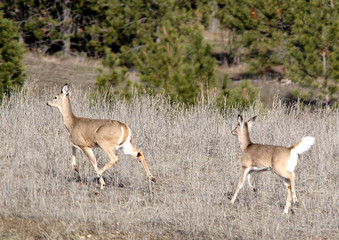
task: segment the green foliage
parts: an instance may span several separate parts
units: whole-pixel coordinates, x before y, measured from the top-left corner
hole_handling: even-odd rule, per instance
[[[193,32],[189,40],[190,41],[186,49],[190,68],[190,72],[189,76],[191,77],[193,81],[197,82],[200,88],[200,99],[204,102],[205,97],[207,97],[209,89],[214,87],[216,84],[216,60],[211,57],[212,50],[212,46],[204,42],[204,37],[202,32],[197,26]]]
[[[5,93],[8,95],[10,91],[22,86],[24,80],[24,76],[22,63],[23,55],[25,51],[24,46],[18,42],[19,37],[18,28],[13,22],[7,19],[3,18],[3,14],[0,14],[0,80],[0,96]]]
[[[204,99],[210,87],[215,85],[215,61],[210,57],[211,51],[211,46],[203,42],[202,30],[194,26],[194,22],[201,20],[206,25],[209,20],[205,16],[209,8],[207,2],[203,1],[198,4],[191,2],[166,1],[162,0],[152,2],[140,0],[132,0],[121,5],[121,1],[107,1],[105,12],[106,17],[101,24],[91,28],[91,33],[99,39],[103,39],[103,42],[91,41],[98,51],[103,51],[104,46],[108,46],[111,50],[105,61],[114,55],[119,64],[107,65],[113,74],[102,76],[97,79],[97,85],[125,85],[129,87],[118,90],[128,92],[133,85],[140,91],[155,94],[163,93],[170,96],[172,100],[192,104],[199,98]],[[119,73],[117,73],[123,64],[134,64],[139,74],[140,82],[126,83],[123,71],[118,80]],[[196,13],[201,8],[202,10]]]
[[[109,71],[102,71],[102,75],[96,81],[101,90],[113,88],[113,92],[128,94],[131,87],[136,86],[143,91],[158,93],[164,92],[170,95],[172,99],[191,104],[199,98],[204,101],[208,92],[215,84],[215,61],[210,57],[212,47],[203,41],[202,29],[198,29],[195,24],[208,26],[210,19],[210,10],[212,5],[207,0],[197,1],[189,1],[159,0],[155,1],[135,0],[130,1],[108,0],[88,0],[64,1],[58,2],[46,0],[40,1],[27,1],[19,0],[14,3],[7,1],[3,1],[0,7],[8,17],[21,22],[21,31],[24,41],[32,48],[37,49],[43,53],[62,51],[69,54],[71,50],[83,51],[96,56],[104,56],[103,64]],[[132,83],[127,80],[127,68],[123,65],[129,65],[134,64],[140,73],[141,83]]]
[[[229,1],[219,0],[218,2],[220,7],[216,15],[223,27],[234,31],[236,35],[235,43],[239,48],[241,45],[242,57],[243,60],[251,64],[251,66],[254,71],[258,71],[258,69],[265,68],[283,63],[284,57],[284,48],[293,18],[290,13],[291,9],[290,1],[286,0],[282,1],[278,0],[261,0]]]
[[[91,33],[96,40],[90,41],[99,51],[103,51],[104,46],[107,46],[115,52],[120,52],[125,53],[121,56],[125,61],[134,62],[131,58],[133,54],[139,50],[150,41],[156,41],[159,32],[164,25],[169,24],[174,28],[178,29],[182,34],[187,33],[187,25],[200,20],[195,11],[198,7],[203,9],[202,12],[206,14],[208,7],[207,3],[201,2],[197,3],[188,1],[163,0],[151,1],[142,0],[120,1],[111,1],[107,0],[101,4],[107,7],[103,9],[105,17],[99,25],[95,25],[91,27]],[[204,17],[203,21],[207,24],[208,20]]]
[[[86,52],[90,55],[95,55],[95,53],[88,43],[91,39],[90,32],[86,30],[88,26],[96,25],[102,18],[102,10],[98,0],[52,1],[48,0],[32,1],[19,0],[14,2],[5,0],[0,3],[0,8],[4,13],[6,17],[18,22],[20,22],[20,32],[25,42],[29,48],[36,50],[44,54],[62,51],[63,53],[70,54],[70,51]]]
[[[251,104],[257,99],[258,95],[258,89],[253,86],[250,81],[245,81],[238,84],[240,85],[236,87],[230,91],[230,95],[229,100],[235,104],[239,104],[243,107],[249,107],[250,103]]]
[[[313,90],[315,94],[311,95],[308,99],[315,97],[319,99],[324,100],[328,103],[332,99],[336,98],[336,93],[338,92],[339,76],[339,27],[339,15],[338,13],[339,7],[336,5],[332,7],[328,4],[324,4],[324,1],[313,1],[305,5],[303,1],[297,1],[295,11],[295,23],[292,28],[292,34],[289,40],[288,53],[288,58],[286,64],[290,78],[302,86],[307,87]]]
[[[187,36],[182,35],[179,31],[168,23],[162,27],[157,40],[148,42],[139,54],[135,54],[135,63],[140,73],[141,83],[141,87],[147,91],[155,94],[160,93],[170,94],[169,95],[173,101],[178,100],[187,104],[192,104],[199,98],[203,101],[208,94],[209,90],[215,86],[215,69],[216,65],[215,60],[211,58],[211,46],[204,42],[201,30],[197,27],[192,28],[191,33]]]
[[[169,95],[174,101],[177,97],[182,98],[178,100],[192,99],[195,94],[194,91],[197,87],[186,78],[187,64],[185,61],[185,47],[183,43],[183,36],[178,35],[178,31],[169,24],[165,25],[158,34],[158,40],[154,41],[150,41],[144,46],[140,52],[134,55],[136,67],[140,72],[141,83],[139,87],[146,90],[146,92],[154,94],[165,93]]]
[[[98,69],[103,73],[96,79],[96,84],[99,88],[99,91],[104,91],[109,92],[113,91],[114,94],[122,94],[126,96],[131,92],[129,88],[130,84],[130,81],[128,81],[128,71],[127,67],[120,66],[120,60],[117,54],[115,54],[108,48],[106,48],[105,53],[105,58],[103,61],[103,65],[108,68],[108,72],[104,73],[102,69]]]
[[[97,86],[113,87],[115,92],[126,94],[130,93],[132,87],[136,87],[139,91],[154,94],[163,93],[170,96],[172,100],[192,104],[199,98],[204,99],[210,87],[215,85],[215,62],[211,57],[211,46],[203,42],[202,30],[195,26],[195,22],[199,21],[203,24],[207,25],[209,21],[208,15],[209,7],[208,1],[190,2],[184,2],[159,0],[151,2],[142,0],[123,1],[105,1],[106,6],[103,10],[105,17],[101,23],[88,28],[93,38],[90,43],[99,52],[103,52],[106,56],[104,63],[110,70],[110,74],[104,74],[97,79]],[[133,64],[139,73],[140,81],[132,83],[126,80],[126,69],[122,65]],[[106,45],[110,50],[104,50]],[[111,65],[106,63],[111,61]]]
[[[251,106],[258,100],[259,96],[259,90],[255,87],[252,85],[250,81],[243,81],[237,86],[231,90],[227,90],[227,82],[229,81],[227,75],[224,76],[223,85],[223,93],[219,97],[217,100],[217,104],[222,111],[223,111],[227,108],[233,108],[235,107],[239,109],[247,109]]]
[[[310,1],[300,0],[296,1],[264,0],[229,1],[219,0],[219,10],[216,16],[220,21],[223,27],[231,30],[236,33],[236,41],[239,48],[241,47],[242,59],[250,64],[252,70],[257,71],[276,65],[284,65],[288,71],[285,74],[293,81],[316,93],[309,96],[323,100],[327,103],[338,98],[339,54],[338,46],[339,18],[339,8],[338,4],[332,4],[327,1],[320,0]]]

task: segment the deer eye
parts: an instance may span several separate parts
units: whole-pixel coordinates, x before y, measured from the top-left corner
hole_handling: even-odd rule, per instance
[[[54,99],[57,100],[58,98],[56,95]]]

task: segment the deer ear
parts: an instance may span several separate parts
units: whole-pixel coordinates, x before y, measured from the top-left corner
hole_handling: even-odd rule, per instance
[[[251,119],[249,119],[247,123],[248,123],[249,128],[252,126],[254,121],[256,120],[257,116],[252,117]]]
[[[70,94],[71,90],[70,92],[70,85],[69,85],[66,83],[63,87],[61,91],[62,94],[66,96]]]
[[[243,126],[244,122],[243,118],[239,113],[238,118],[238,124],[241,126]]]

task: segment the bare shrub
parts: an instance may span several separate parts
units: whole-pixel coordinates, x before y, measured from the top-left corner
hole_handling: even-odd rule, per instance
[[[241,151],[237,138],[229,133],[236,124],[237,110],[232,109],[222,115],[212,106],[198,106],[188,109],[172,105],[163,97],[134,96],[130,103],[119,100],[104,102],[89,100],[89,92],[74,87],[71,98],[73,110],[79,116],[116,119],[128,124],[133,132],[134,145],[143,149],[150,170],[159,181],[155,184],[149,182],[145,176],[142,165],[130,156],[117,152],[119,162],[105,174],[107,185],[105,190],[100,191],[95,172],[84,154],[78,154],[80,178],[74,173],[71,163],[71,145],[59,111],[47,107],[46,103],[59,89],[45,89],[39,93],[32,85],[27,89],[2,102],[0,112],[1,145],[0,162],[0,216],[3,222],[12,219],[25,219],[33,225],[39,223],[38,236],[51,239],[92,235],[102,239],[115,237],[133,239],[146,238],[191,239],[230,239],[261,239],[334,238],[338,236],[339,210],[338,198],[339,168],[337,162],[339,158],[339,113],[294,109],[287,111],[278,101],[272,109],[265,110],[253,108],[242,113],[246,119],[254,115],[260,115],[251,133],[252,142],[292,146],[304,136],[311,135],[317,140],[311,150],[301,156],[295,171],[297,180],[296,190],[300,201],[299,206],[292,206],[294,213],[286,217],[281,214],[284,204],[285,190],[280,179],[270,172],[253,175],[253,183],[259,191],[255,194],[245,185],[233,206],[229,200],[238,183]],[[107,161],[107,156],[98,148],[95,153],[100,167]],[[9,235],[9,238],[20,239],[20,235]]]

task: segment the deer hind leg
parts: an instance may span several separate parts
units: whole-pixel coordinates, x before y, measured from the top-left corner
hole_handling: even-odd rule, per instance
[[[293,203],[297,203],[298,201],[298,199],[296,195],[295,184],[295,176],[294,172],[291,172],[290,177],[291,187]]]
[[[99,188],[104,189],[105,185],[105,182],[101,175],[99,175],[99,170],[97,165],[97,161],[96,160],[93,152],[91,148],[87,147],[83,148],[82,149],[90,161],[93,166],[95,170],[98,175],[100,181],[101,187]]]
[[[235,201],[238,193],[243,186],[247,176],[251,169],[251,167],[243,167],[242,173],[240,178],[239,181],[237,188],[230,202],[233,204]]]
[[[152,181],[154,182],[156,181],[153,175],[151,174],[149,169],[146,163],[146,161],[144,155],[141,151],[136,150],[132,144],[131,141],[126,141],[122,146],[122,148],[125,154],[128,154],[133,156],[137,158],[142,164],[144,168],[148,178]]]
[[[256,190],[254,186],[252,185],[251,180],[251,175],[249,172],[247,175],[247,180],[248,184],[254,193],[255,191],[256,193]]]
[[[288,211],[291,205],[291,183],[290,185],[289,180],[284,178],[284,183],[287,189],[287,195],[286,202],[283,214],[288,214]]]
[[[78,173],[79,173],[78,168],[76,162],[76,153],[77,147],[73,145],[72,148],[72,166],[74,170]]]

